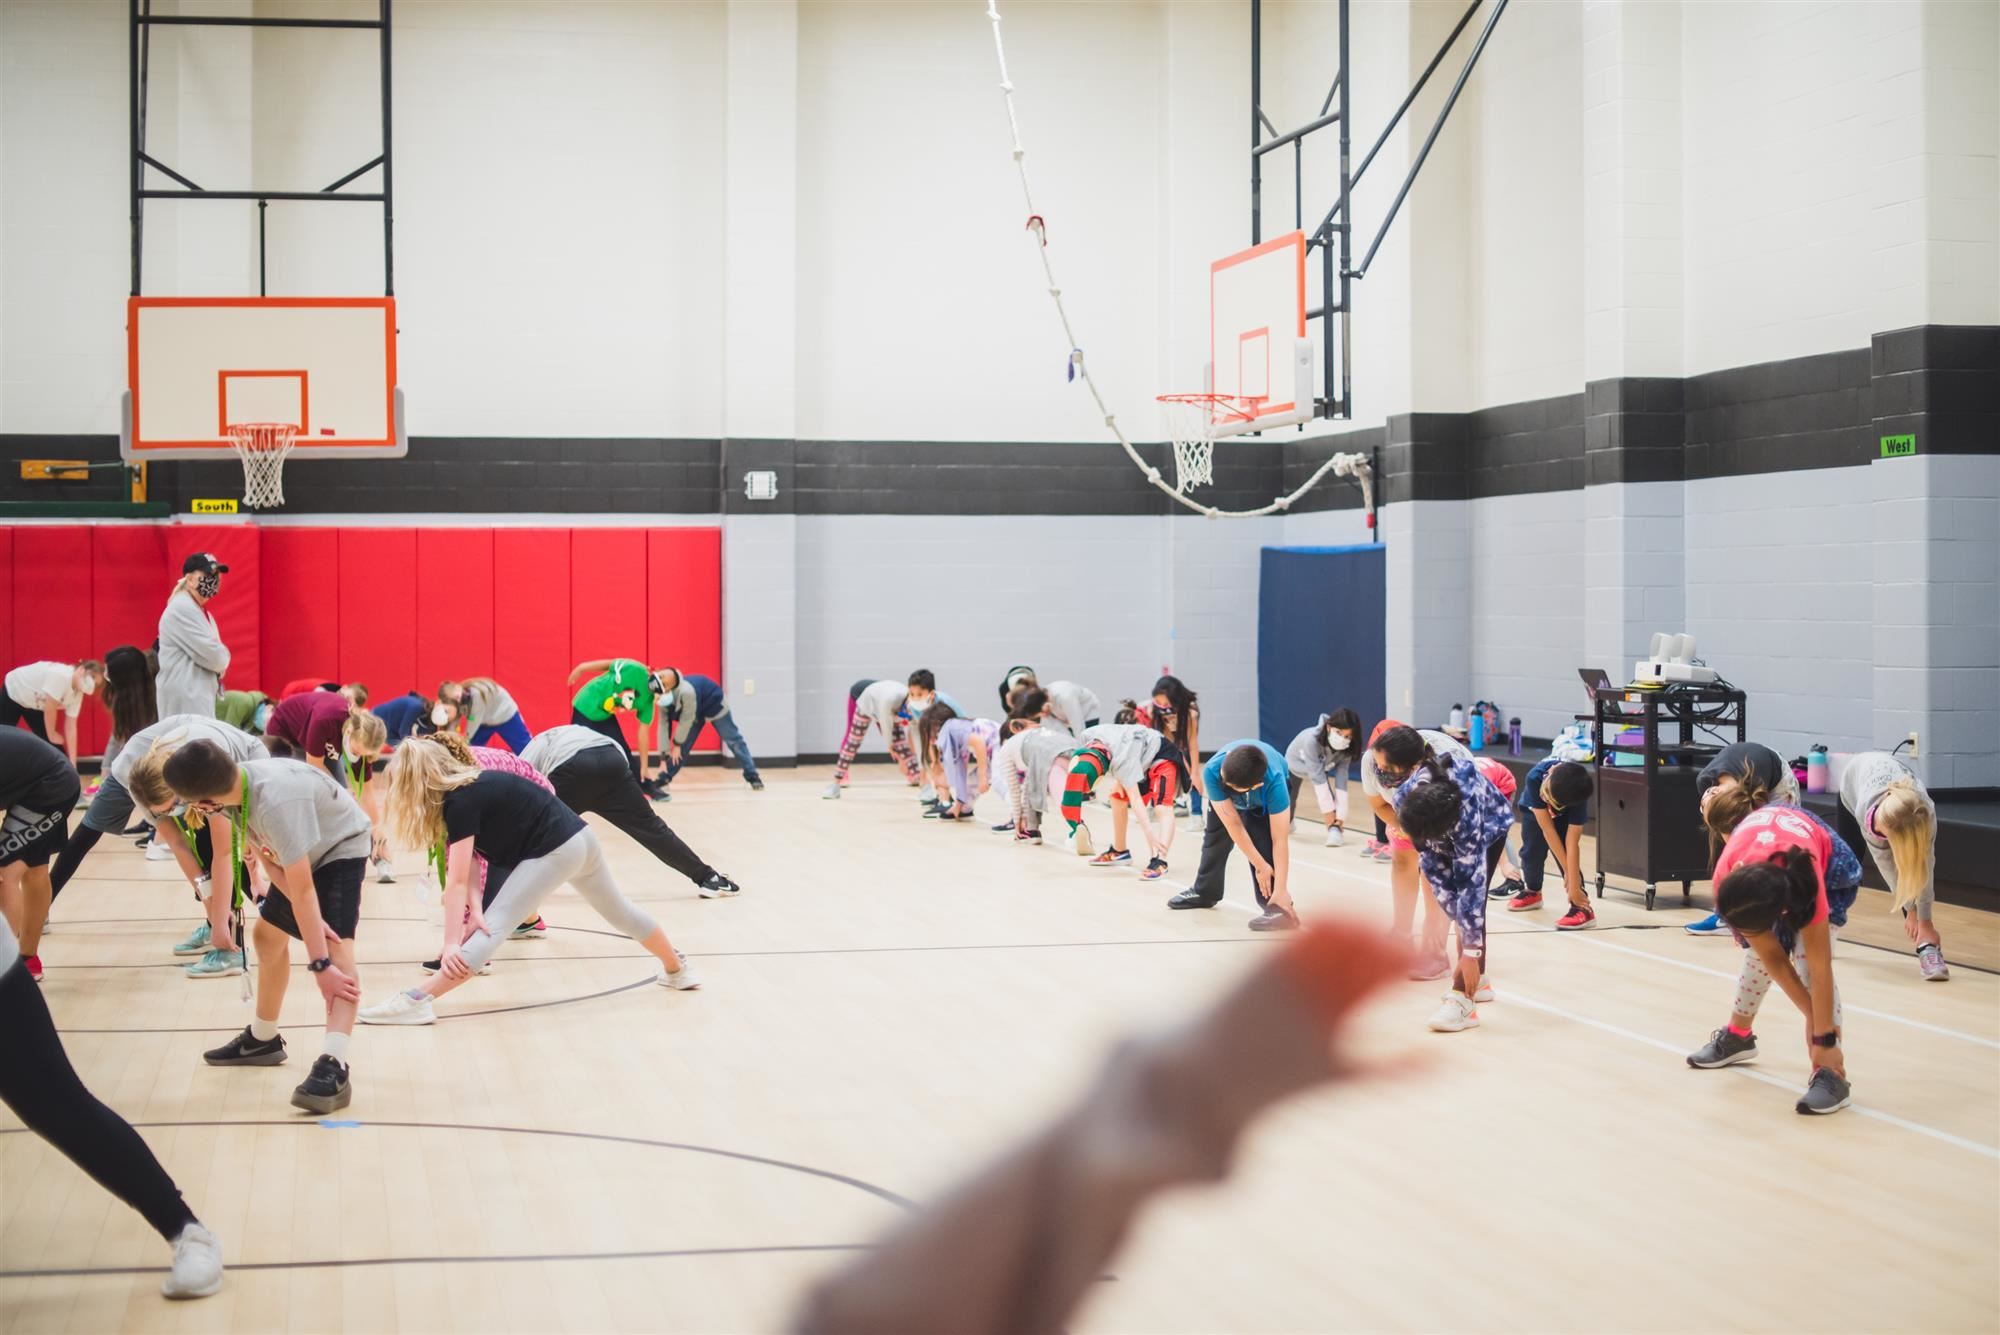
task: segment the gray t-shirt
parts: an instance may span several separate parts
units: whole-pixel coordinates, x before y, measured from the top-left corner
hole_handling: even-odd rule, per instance
[[[1070,681],[1053,681],[1045,687],[1052,722],[1068,731],[1073,736],[1081,736],[1093,720],[1101,718],[1102,711],[1099,698],[1086,688]]]
[[[122,786],[129,787],[131,773],[140,759],[155,746],[164,743],[176,748],[196,739],[213,742],[239,763],[271,758],[262,740],[216,719],[198,714],[180,714],[164,718],[133,735],[110,764],[110,775]]]
[[[303,858],[315,867],[342,860],[367,857],[371,850],[372,822],[348,789],[319,766],[277,759],[245,762],[242,767],[248,782],[248,831],[251,838],[269,850],[274,861],[284,866]]]
[[[609,747],[622,753],[622,749],[609,737],[592,729],[572,724],[553,727],[536,734],[521,754],[520,758],[546,777],[580,753],[594,746]]]
[[[1864,839],[1871,848],[1888,848],[1887,842],[1868,831],[1867,815],[1887,788],[1899,781],[1909,781],[1919,795],[1928,799],[1928,793],[1913,771],[1891,753],[1878,751],[1856,753],[1848,762],[1839,786],[1840,800],[1859,825]]]
[[[1081,736],[1082,743],[1101,743],[1109,753],[1111,775],[1135,787],[1144,784],[1147,769],[1158,754],[1165,739],[1162,734],[1150,728],[1134,724],[1108,724],[1086,729]]]
[[[519,709],[511,694],[497,683],[486,680],[464,682],[464,691],[472,728],[503,725],[518,715]]]

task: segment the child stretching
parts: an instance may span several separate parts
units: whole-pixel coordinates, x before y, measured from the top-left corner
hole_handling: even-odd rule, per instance
[[[1458,934],[1459,952],[1452,990],[1427,1023],[1436,1032],[1459,1032],[1479,1025],[1476,1003],[1494,996],[1487,980],[1486,912],[1489,888],[1514,820],[1509,801],[1466,759],[1454,757],[1448,763],[1427,747],[1422,759],[1395,792],[1394,806],[1400,831],[1415,844],[1423,877]]]
[[[1003,726],[1010,734],[1000,748],[994,764],[1009,798],[1015,842],[1042,842],[1041,826],[1054,773],[1060,767],[1065,774],[1069,757],[1074,753],[1076,741],[1066,733],[1036,724],[1030,719],[1013,717]]]
[[[251,1025],[225,1045],[203,1054],[210,1066],[275,1065],[285,1061],[285,1045],[277,1026],[290,974],[288,937],[306,945],[307,969],[325,1001],[325,1033],[321,1052],[307,1077],[292,1093],[291,1106],[324,1115],[351,1102],[349,1047],[360,993],[353,944],[371,839],[369,818],[343,786],[326,773],[284,760],[238,762],[214,742],[192,739],[167,758],[162,773],[175,795],[212,818],[226,815],[230,823],[233,864],[253,855],[262,865],[271,886],[251,934],[258,958],[255,1013]],[[220,893],[211,893],[210,924],[217,948],[230,945]]]
[[[1774,980],[1807,1017],[1808,1058],[1813,1069],[1809,1085],[1795,1106],[1800,1114],[1828,1115],[1847,1107],[1852,1097],[1841,1047],[1841,1010],[1832,967],[1832,942],[1858,887],[1858,862],[1851,885],[1839,886],[1845,872],[1833,862],[1847,846],[1803,810],[1773,804],[1746,815],[1728,839],[1716,866],[1716,901],[1724,919],[1748,947],[1730,1026],[1716,1031],[1708,1045],[1687,1059],[1692,1067],[1719,1067],[1753,1059],[1757,1049],[1749,1025]]]
[[[1141,808],[1141,831],[1149,848],[1149,859],[1140,879],[1157,880],[1166,873],[1174,829],[1173,811],[1176,799],[1189,783],[1186,761],[1175,744],[1150,727],[1112,723],[1087,730],[1074,757],[1063,800],[1063,813],[1074,829],[1081,826],[1081,803],[1102,776],[1111,778],[1112,837],[1110,847],[1090,860],[1093,866],[1128,865],[1132,859],[1126,845],[1130,812],[1135,804]],[[1164,810],[1165,821],[1156,821],[1155,815]]]
[[[480,769],[509,773],[529,781],[553,794],[555,790],[549,780],[523,758],[507,751],[469,744],[460,733],[443,731],[416,739],[441,746],[462,764]],[[491,904],[504,877],[489,877],[490,866],[483,857],[475,855],[475,879],[482,909]],[[546,923],[538,914],[533,920],[516,925],[509,934],[512,940],[540,940],[546,937]],[[442,961],[432,958],[421,965],[425,973],[436,974]],[[433,864],[442,867],[442,849],[432,852]]]
[[[1713,803],[1719,800],[1725,804],[1719,816],[1725,830],[1733,829],[1744,815],[1770,802],[1799,807],[1800,795],[1795,774],[1772,748],[1753,742],[1737,742],[1723,748],[1697,775],[1697,792],[1705,821]],[[1720,936],[1731,934],[1717,912],[1686,926],[1685,930],[1693,935]]]
[[[1950,976],[1933,919],[1937,825],[1935,805],[1918,777],[1890,752],[1872,751],[1853,755],[1838,787],[1842,807],[1857,823],[1863,841],[1892,895],[1892,906],[1901,912],[1907,934],[1917,945],[1917,958],[1924,981],[1944,981]]]
[[[911,787],[923,783],[917,756],[908,736],[910,720],[926,710],[935,694],[935,678],[929,670],[921,669],[911,673],[905,685],[889,680],[859,680],[850,688],[847,716],[847,729],[836,764],[835,775],[822,797],[836,801],[849,782],[849,770],[871,725],[878,727],[891,754]]]
[[[1066,681],[1055,681],[1046,686],[1030,685],[1019,688],[1008,699],[1008,713],[1034,719],[1078,737],[1101,722],[1101,703],[1096,695],[1078,684]]]
[[[1189,689],[1176,676],[1164,675],[1155,682],[1148,707],[1141,710],[1137,722],[1156,728],[1180,748],[1191,771],[1203,769],[1198,735],[1200,716],[1197,694]],[[1199,818],[1202,811],[1204,785],[1196,784],[1188,790],[1190,814]]]
[[[586,661],[573,668],[567,681],[571,684],[585,674],[596,673],[576,693],[572,701],[572,724],[593,729],[616,742],[625,753],[636,780],[648,797],[656,801],[665,798],[665,786],[652,777],[648,729],[655,727],[655,681],[652,672],[640,661],[624,658]],[[634,754],[616,717],[619,712],[631,712],[637,718],[639,750]]]
[[[1230,847],[1241,852],[1252,868],[1254,893],[1262,912],[1247,925],[1256,932],[1297,930],[1299,922],[1288,886],[1290,814],[1287,767],[1282,754],[1259,740],[1247,739],[1227,745],[1201,772],[1201,783],[1209,799],[1200,864],[1193,884],[1170,898],[1167,906],[1178,911],[1214,907],[1223,898]]]
[[[1326,826],[1324,845],[1330,847],[1341,847],[1348,810],[1349,768],[1359,755],[1360,721],[1352,709],[1342,708],[1320,716],[1317,723],[1296,735],[1285,751],[1290,776],[1290,791],[1294,806],[1303,784],[1312,783]]]
[[[1861,876],[1860,863],[1850,847],[1813,814],[1803,809],[1773,802],[1739,816],[1731,803],[1711,802],[1708,821],[1712,838],[1721,849],[1713,877],[1721,904],[1720,884],[1736,864],[1749,858],[1759,859],[1788,841],[1803,839],[1817,860],[1817,875],[1822,891],[1822,928],[1831,934],[1844,924],[1857,895]],[[1752,1023],[1776,974],[1741,929],[1732,929],[1740,944],[1754,947],[1743,952],[1730,1024],[1712,1033],[1710,1042],[1687,1058],[1689,1065],[1709,1069],[1754,1060],[1758,1052]],[[1760,837],[1737,844],[1737,836],[1747,827]],[[1732,845],[1738,849],[1734,859],[1728,855]]]
[[[402,843],[419,848],[446,847],[445,925],[439,972],[419,987],[396,992],[360,1013],[364,1024],[426,1025],[435,1022],[434,1000],[459,986],[486,965],[512,925],[533,919],[546,898],[567,881],[610,924],[639,942],[664,965],[658,983],[681,991],[698,987],[698,981],[659,925],[622,895],[593,832],[552,794],[515,775],[465,766],[439,745],[417,744],[401,748],[389,763],[389,817]],[[475,854],[484,856],[504,881],[488,912],[477,904],[472,885]],[[461,927],[469,913],[473,931],[461,941]]]
[[[925,819],[940,817],[950,804],[940,800],[938,794],[949,791],[937,747],[937,738],[944,724],[960,716],[955,706],[933,696],[931,704],[916,717],[917,751],[924,778],[920,801]]]
[[[1421,946],[1409,971],[1414,980],[1429,981],[1444,977],[1453,968],[1445,952],[1448,923],[1434,897],[1419,895],[1419,859],[1415,846],[1400,830],[1390,797],[1427,757],[1434,756],[1450,761],[1471,759],[1470,753],[1443,732],[1413,729],[1393,720],[1383,720],[1374,731],[1369,750],[1360,758],[1361,788],[1387,835],[1386,849],[1391,868],[1392,931],[1400,940],[1408,937],[1421,902],[1424,921]]]
[[[971,820],[976,797],[990,789],[993,775],[992,759],[999,746],[999,725],[993,720],[950,718],[937,728],[933,745],[944,782],[940,791],[949,791],[954,800],[939,813],[939,820]],[[950,706],[939,705],[934,708],[946,709]]]
[[[1507,908],[1516,913],[1541,907],[1546,857],[1554,853],[1569,909],[1555,924],[1561,931],[1588,928],[1596,918],[1582,883],[1580,849],[1583,828],[1589,819],[1588,804],[1595,787],[1589,766],[1548,757],[1529,769],[1519,791],[1522,831],[1521,862],[1522,887]]]
[[[443,681],[438,688],[437,702],[451,708],[462,723],[472,745],[483,746],[496,737],[518,756],[531,741],[531,734],[520,714],[518,705],[507,690],[490,677],[470,677],[460,680]]]

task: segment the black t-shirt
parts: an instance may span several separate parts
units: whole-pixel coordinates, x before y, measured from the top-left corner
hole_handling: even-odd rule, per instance
[[[80,795],[80,783],[62,751],[22,728],[10,726],[0,727],[0,815],[16,806],[45,816],[74,807]]]
[[[1789,769],[1782,758],[1770,748],[1758,743],[1745,741],[1731,744],[1723,748],[1700,772],[1697,778],[1697,793],[1706,793],[1722,775],[1742,776],[1747,769],[1756,776],[1767,792],[1776,789]]]
[[[471,836],[476,851],[492,864],[510,866],[552,853],[585,828],[583,822],[553,795],[525,779],[501,771],[483,771],[474,782],[445,794],[442,811],[449,844]]]

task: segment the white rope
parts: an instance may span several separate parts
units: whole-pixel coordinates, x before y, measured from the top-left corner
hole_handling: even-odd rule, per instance
[[[1048,292],[1054,303],[1071,355],[1071,362],[1089,390],[1107,427],[1150,484],[1178,503],[1210,518],[1258,517],[1286,511],[1331,471],[1355,478],[1363,490],[1365,503],[1372,510],[1372,480],[1368,456],[1358,453],[1335,453],[1295,490],[1253,510],[1226,510],[1200,503],[1176,490],[1136,449],[1109,408],[1082,354],[1049,259],[1046,228],[1029,226],[1027,230],[1039,256]],[[1018,173],[1029,218],[1039,220],[1031,189],[1012,84],[1007,69],[998,0],[987,0],[987,16],[991,21],[1000,76],[999,87],[1003,93],[1012,141],[1012,154]]]

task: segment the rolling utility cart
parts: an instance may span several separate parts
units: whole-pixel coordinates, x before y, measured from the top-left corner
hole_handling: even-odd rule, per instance
[[[1728,742],[1745,740],[1745,696],[1742,691],[1718,685],[1677,686],[1661,689],[1599,687],[1592,690],[1597,791],[1596,893],[1602,899],[1608,873],[1643,881],[1646,909],[1653,909],[1658,883],[1679,880],[1687,904],[1691,882],[1710,875],[1708,835],[1701,819],[1696,780],[1700,769]],[[1628,729],[1638,729],[1636,741],[1617,740]],[[1617,756],[1639,756],[1639,763],[1617,763]]]

